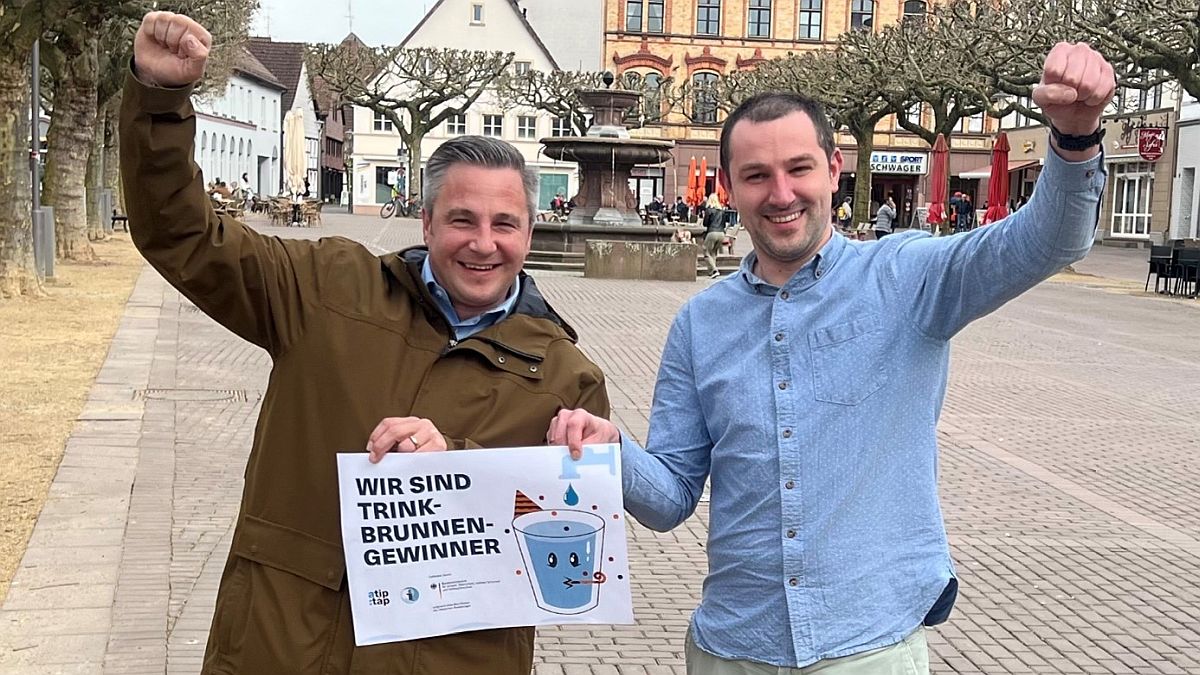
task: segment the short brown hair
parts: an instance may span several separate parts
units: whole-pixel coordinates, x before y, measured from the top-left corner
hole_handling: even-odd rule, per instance
[[[728,175],[730,168],[730,151],[729,144],[733,128],[736,124],[744,119],[754,122],[767,122],[776,120],[798,111],[807,115],[814,125],[820,145],[830,160],[836,148],[833,130],[820,103],[804,95],[782,92],[772,92],[755,95],[744,101],[729,115],[724,124],[721,135],[719,152],[721,169]]]

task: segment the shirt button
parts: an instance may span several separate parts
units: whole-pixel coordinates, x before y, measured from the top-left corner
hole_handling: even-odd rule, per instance
[[[783,340],[784,338],[784,334],[782,333],[776,333],[774,337],[775,341],[779,342]]]
[[[793,577],[794,578],[790,578],[788,582],[790,586],[794,587],[798,586],[798,579]]]
[[[794,481],[788,480],[785,484],[785,488],[789,490],[790,490],[794,488]]]
[[[780,297],[784,300],[788,300],[790,296],[789,292],[785,290],[780,293]]]
[[[777,387],[781,390],[786,390],[788,386],[787,382],[785,380],[784,382],[780,382]]]
[[[788,530],[787,533],[787,537],[789,538],[793,538],[797,535],[795,530]]]
[[[1095,176],[1095,171],[1093,170],[1088,170],[1085,174],[1087,178],[1091,178]]]
[[[782,433],[783,438],[790,438],[792,435],[792,430],[790,429],[784,429]]]
[[[504,356],[500,356],[496,359],[498,363],[503,364],[507,361],[506,360]]]

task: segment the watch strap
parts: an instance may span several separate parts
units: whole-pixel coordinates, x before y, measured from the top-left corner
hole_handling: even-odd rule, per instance
[[[1097,130],[1087,135],[1080,135],[1064,134],[1051,123],[1050,128],[1052,136],[1059,147],[1064,150],[1071,151],[1080,151],[1085,150],[1100,144],[1105,135],[1106,130],[1102,127],[1097,128]]]

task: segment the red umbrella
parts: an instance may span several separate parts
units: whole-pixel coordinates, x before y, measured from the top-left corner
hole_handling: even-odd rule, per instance
[[[721,179],[721,171],[719,166],[716,170],[716,192],[720,201],[723,205],[727,206],[729,202],[728,194],[723,185]]]
[[[984,225],[1000,220],[1008,215],[1007,203],[1009,188],[1008,155],[1010,147],[1006,134],[1002,131],[997,137],[993,148],[991,169],[989,179],[988,206],[983,219]]]
[[[700,202],[695,198],[699,190],[696,185],[697,171],[696,160],[693,155],[690,162],[688,172],[688,187],[684,197],[685,202],[691,206],[696,207]]]
[[[927,222],[931,224],[939,225],[946,220],[946,213],[945,206],[948,200],[948,148],[943,134],[938,134],[932,150],[933,155],[931,172],[929,180],[932,186]]]

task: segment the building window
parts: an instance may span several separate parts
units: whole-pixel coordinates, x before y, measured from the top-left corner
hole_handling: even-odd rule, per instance
[[[570,119],[565,117],[562,117],[553,119],[551,130],[551,137],[564,137],[574,135],[572,123]]]
[[[717,107],[715,95],[706,88],[714,84],[718,78],[717,74],[709,72],[701,72],[693,75],[693,83],[696,89],[693,101],[693,121],[702,124],[715,124],[717,120]]]
[[[664,33],[664,0],[647,0],[648,11],[647,20],[647,32],[656,33]]]
[[[483,135],[488,136],[501,137],[503,134],[503,115],[483,115]]]
[[[531,139],[536,137],[537,133],[537,118],[533,116],[519,116],[517,119],[517,134],[519,138]]]
[[[662,116],[662,76],[658,73],[652,72],[646,74],[643,79],[642,88],[643,93],[642,108],[645,120],[650,122],[659,121]]]
[[[390,132],[394,130],[392,121],[381,112],[375,111],[373,119],[373,127],[374,131],[379,131]]]
[[[797,38],[803,40],[820,40],[822,30],[822,0],[800,0],[799,4],[798,31]]]
[[[921,125],[922,103],[915,103],[908,108],[905,116],[909,122],[917,125]],[[900,116],[896,114],[894,121],[894,130],[899,131],[903,129],[900,123]]]
[[[748,37],[768,38],[771,37],[771,0],[750,0],[750,6],[748,18],[748,29],[747,33]]]
[[[857,29],[864,28],[869,29],[873,26],[874,4],[874,0],[852,0],[851,5],[851,29]]]
[[[467,122],[465,113],[451,115],[447,120],[447,135],[463,135],[467,133]]]
[[[906,0],[903,5],[903,12],[904,18],[923,17],[926,15],[927,5],[924,0]]]
[[[696,33],[702,35],[720,35],[720,19],[721,5],[720,0],[698,0],[697,23]]]
[[[484,21],[484,7],[482,3],[473,3],[471,6],[471,25],[482,25]]]
[[[984,129],[984,113],[979,113],[961,119],[960,124],[960,131],[967,133],[983,133]]]
[[[531,70],[531,62],[527,61],[516,61],[514,64],[514,71],[517,76],[525,76],[529,74]]]
[[[627,0],[626,5],[626,23],[625,30],[631,32],[641,32],[642,28],[643,10],[643,0]]]
[[[1144,162],[1114,163],[1113,168],[1114,179],[1113,198],[1112,235],[1119,237],[1147,237],[1151,231],[1151,205],[1154,175],[1152,164]]]

